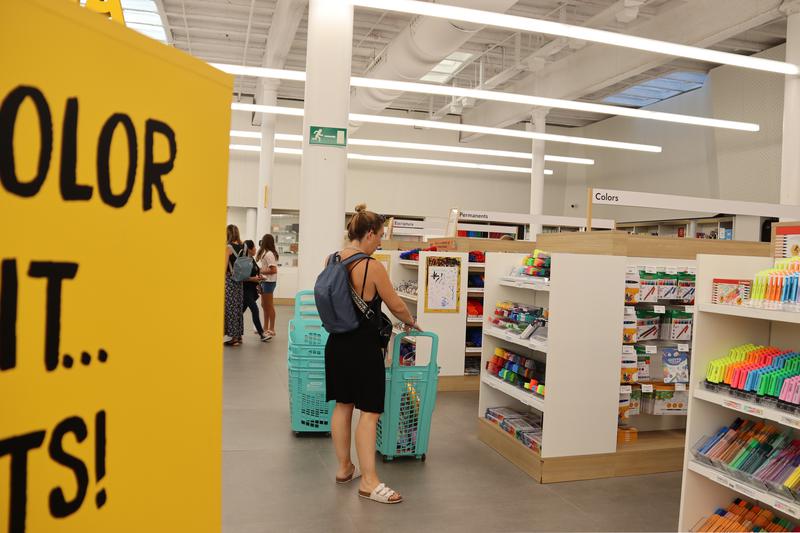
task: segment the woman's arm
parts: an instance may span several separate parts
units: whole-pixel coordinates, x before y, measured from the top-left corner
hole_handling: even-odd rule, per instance
[[[369,276],[375,284],[377,292],[392,314],[408,326],[412,327],[416,326],[415,320],[409,311],[406,305],[393,288],[391,281],[385,268],[382,263],[375,261],[369,266],[373,266],[369,271]]]
[[[232,253],[232,249],[231,249],[230,245],[226,245],[225,267],[226,273],[229,271],[229,263],[230,257]]]

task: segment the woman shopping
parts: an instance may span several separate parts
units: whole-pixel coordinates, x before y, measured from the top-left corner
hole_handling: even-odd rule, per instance
[[[244,243],[245,255],[251,258],[252,266],[250,273],[250,277],[243,282],[243,300],[242,313],[246,312],[247,308],[251,311],[253,323],[262,342],[271,339],[265,333],[260,320],[260,312],[257,304],[259,297],[259,286],[263,278],[260,272],[260,268],[254,257],[256,253],[255,243],[251,240],[246,240]]]
[[[243,283],[235,280],[233,276],[233,269],[236,259],[242,255],[243,249],[238,227],[232,224],[227,226],[226,263],[224,333],[230,339],[223,344],[229,346],[238,346],[242,345],[243,323],[242,307],[243,303]]]
[[[260,245],[256,259],[259,265],[263,279],[261,282],[261,303],[264,313],[264,324],[266,331],[267,340],[271,339],[275,337],[275,319],[276,315],[273,296],[277,283],[277,263],[279,256],[275,244],[274,237],[270,234],[265,234],[260,241]]]
[[[375,460],[377,423],[384,409],[385,375],[384,358],[378,323],[363,316],[359,328],[343,333],[330,333],[325,352],[327,399],[337,401],[331,423],[333,440],[338,461],[336,483],[347,483],[360,477],[359,496],[382,503],[391,504],[399,503],[403,500],[399,493],[380,482],[376,471]],[[384,266],[370,257],[380,245],[384,230],[384,218],[367,210],[365,205],[359,205],[348,226],[349,245],[338,253],[343,262],[355,254],[364,254],[368,257],[357,259],[347,265],[353,289],[359,294],[376,316],[381,317],[381,302],[385,303],[390,311],[410,329],[419,329],[405,304],[396,293]],[[359,467],[355,466],[350,457],[352,412],[357,408],[361,411],[355,434]]]

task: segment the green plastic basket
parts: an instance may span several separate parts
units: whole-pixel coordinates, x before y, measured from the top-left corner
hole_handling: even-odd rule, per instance
[[[321,370],[310,368],[296,368],[290,362],[289,371],[289,392],[291,420],[291,428],[296,434],[312,432],[330,432],[330,422],[335,404],[334,400],[326,403],[326,391],[324,363]]]
[[[429,441],[432,414],[435,405],[438,379],[437,353],[438,349],[438,336],[430,331],[395,334],[393,354],[399,354],[399,344],[405,336],[431,337],[431,351],[430,360],[427,365],[413,366],[399,366],[399,357],[392,357],[392,366],[386,369],[386,383],[384,412],[378,423],[376,447],[386,461],[402,456],[410,456],[425,460]]]

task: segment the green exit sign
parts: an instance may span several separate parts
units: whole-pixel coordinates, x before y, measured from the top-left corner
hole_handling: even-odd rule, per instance
[[[347,132],[346,128],[323,127],[319,126],[311,126],[309,133],[309,143],[313,145],[315,144],[319,145],[338,146],[345,147],[347,144]]]

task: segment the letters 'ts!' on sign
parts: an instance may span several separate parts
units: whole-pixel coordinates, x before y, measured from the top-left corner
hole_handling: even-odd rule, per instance
[[[0,4],[0,348],[0,531],[14,533],[46,531],[73,532],[218,531],[220,522],[221,434],[221,333],[223,304],[223,247],[232,79],[199,61],[69,2],[46,0],[3,0]]]

